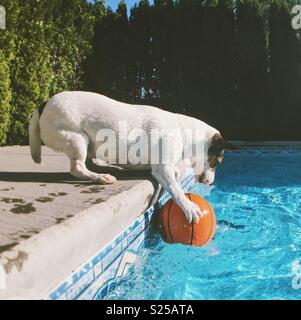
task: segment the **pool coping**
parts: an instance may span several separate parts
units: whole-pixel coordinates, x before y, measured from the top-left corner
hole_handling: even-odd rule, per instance
[[[246,141],[240,140],[242,141],[237,140],[235,141],[230,141],[232,142],[240,147],[245,148],[252,148],[256,149],[257,148],[262,149],[268,147],[274,149],[272,148],[301,149],[301,141],[262,141],[264,142],[258,141],[252,142]]]
[[[146,211],[154,194],[155,186],[151,180],[142,180],[141,182],[101,203],[88,208],[78,213],[72,218],[44,230],[29,239],[23,241],[12,249],[4,252],[0,256],[0,299],[8,300],[13,299],[24,299],[39,300],[47,297],[50,292],[78,269],[84,262],[88,260],[110,243],[127,226],[131,225],[134,220]]]
[[[127,274],[130,268],[134,266],[147,234],[148,229],[151,223],[152,218],[156,212],[156,208],[152,206],[138,217],[117,236],[85,263],[82,265],[65,280],[61,283],[44,298],[50,300],[103,300],[107,294],[116,288],[121,279]],[[180,182],[182,187],[187,192],[192,189],[196,182],[193,175],[190,174]],[[157,209],[161,207],[170,199],[170,195],[164,191],[162,196],[158,201],[156,205]]]

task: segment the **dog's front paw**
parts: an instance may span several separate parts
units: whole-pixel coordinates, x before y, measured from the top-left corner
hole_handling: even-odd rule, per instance
[[[191,201],[188,201],[186,205],[184,211],[185,216],[187,220],[190,224],[191,222],[195,223],[198,223],[201,218],[207,214],[207,212],[202,212],[199,206]]]
[[[113,176],[109,174],[103,174],[105,175],[101,175],[99,179],[99,183],[103,185],[113,184],[117,182],[117,179]]]

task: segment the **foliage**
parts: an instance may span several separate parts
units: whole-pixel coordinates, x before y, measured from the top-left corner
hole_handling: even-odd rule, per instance
[[[301,66],[301,33],[291,28],[291,8],[298,0],[205,0],[157,0],[151,5],[148,0],[142,0],[132,8],[129,16],[125,1],[121,1],[116,12],[106,7],[103,0],[88,2],[84,0],[26,0],[1,0],[7,11],[8,29],[0,31],[0,144],[28,144],[28,123],[34,109],[42,102],[57,93],[66,90],[88,90],[98,92],[126,102],[155,105],[170,111],[188,114],[203,120],[220,129],[228,138],[243,140],[301,139],[299,124],[301,93],[300,86]]]
[[[10,120],[11,96],[10,83],[9,68],[8,63],[6,59],[2,50],[0,50],[0,145],[4,145],[6,141],[7,137],[7,134]]]

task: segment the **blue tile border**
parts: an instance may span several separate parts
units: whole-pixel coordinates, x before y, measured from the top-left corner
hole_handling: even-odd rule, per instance
[[[118,236],[100,252],[90,259],[87,263],[83,265],[69,276],[66,280],[57,286],[56,289],[49,293],[46,299],[51,300],[82,300],[103,299],[112,290],[118,285],[118,283],[127,272],[131,266],[133,266],[146,237],[146,232],[150,224],[152,216],[155,212],[155,208],[151,207],[143,214],[139,217],[123,232]],[[181,184],[182,188],[187,191],[191,190],[196,182],[192,174],[183,179]],[[164,193],[162,197],[158,200],[159,207],[162,207],[170,198],[169,193]]]

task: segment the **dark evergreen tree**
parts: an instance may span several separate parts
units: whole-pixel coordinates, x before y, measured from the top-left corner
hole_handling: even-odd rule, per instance
[[[298,33],[292,29],[290,11],[292,7],[288,5],[287,1],[273,0],[270,8],[269,23],[270,71],[269,115],[270,121],[269,125],[270,135],[271,139],[291,139],[300,138],[299,120],[300,112],[301,95],[300,48],[297,37]]]
[[[170,107],[175,107],[172,102],[173,102],[172,90],[173,80],[175,73],[174,64],[175,60],[174,41],[174,1],[170,0],[155,0],[153,7],[150,8],[149,25],[149,31],[148,48],[148,52],[145,53],[145,84],[147,101],[164,108]]]
[[[128,94],[127,85],[127,71],[128,67],[127,58],[127,33],[128,25],[127,10],[124,0],[119,5],[116,13],[109,8],[108,7],[103,18],[98,20],[95,27],[95,34],[93,42],[93,54],[90,58],[91,62],[90,67],[91,72],[88,87],[97,92],[115,97],[118,99],[126,99]]]
[[[248,140],[254,137],[259,140],[263,140],[266,133],[267,123],[269,120],[267,110],[267,94],[268,90],[267,67],[267,49],[262,2],[255,0],[238,0],[237,21],[237,35],[236,56],[237,58],[235,71],[237,79],[237,111],[232,115],[236,115],[233,121],[237,126],[237,131],[242,133],[240,138]]]
[[[117,99],[124,100],[128,100],[129,96],[128,92],[132,89],[129,85],[128,72],[128,33],[129,23],[127,13],[127,8],[124,0],[119,3],[116,13],[114,28],[114,36],[115,40],[112,54],[114,55],[115,66],[112,70],[112,75],[113,81],[112,86],[113,93],[117,94],[116,95]]]
[[[151,37],[150,17],[151,13],[151,9],[148,0],[142,0],[131,9],[131,13],[129,21],[128,54],[129,67],[128,74],[129,84],[133,87],[129,89],[129,97],[131,102],[151,102],[150,97],[157,94],[156,89],[152,84],[156,72],[152,63],[153,53],[151,50],[151,45],[154,41]]]
[[[228,136],[231,132],[231,128],[227,126],[228,121],[225,119],[231,119],[233,116],[235,101],[234,102],[235,88],[235,53],[234,49],[236,32],[234,14],[232,5],[232,1],[207,1],[204,9],[202,23],[202,41],[200,45],[201,51],[201,81],[200,83],[201,93],[199,105],[199,117],[219,128]]]

